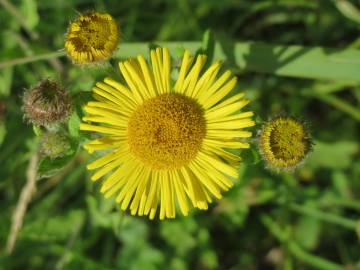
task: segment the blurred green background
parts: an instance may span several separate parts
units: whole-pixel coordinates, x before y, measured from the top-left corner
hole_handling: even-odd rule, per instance
[[[21,95],[25,89],[48,77],[58,79],[74,94],[90,90],[92,85],[107,74],[117,72],[115,68],[105,67],[87,69],[72,65],[71,61],[63,57],[13,66],[9,60],[19,58],[30,58],[35,55],[62,50],[67,26],[79,13],[93,10],[109,12],[121,24],[122,42],[201,41],[206,30],[211,29],[217,42],[230,44],[234,41],[258,41],[278,45],[295,45],[328,47],[356,51],[360,48],[359,30],[360,24],[360,1],[340,0],[168,0],[98,1],[72,0],[66,1],[0,0],[0,76],[0,269],[176,269],[236,269],[243,270],[292,269],[296,270],[325,269],[360,269],[360,162],[359,158],[360,118],[360,81],[319,80],[281,76],[262,72],[261,66],[250,71],[237,68],[229,59],[228,66],[239,74],[239,87],[252,101],[249,108],[256,112],[258,125],[254,129],[255,134],[263,122],[282,111],[308,121],[315,144],[314,150],[304,166],[293,173],[275,173],[265,169],[265,164],[257,159],[256,146],[243,154],[245,161],[240,170],[240,177],[232,190],[205,212],[194,210],[189,217],[179,216],[174,220],[160,222],[123,214],[111,200],[104,200],[98,189],[98,184],[92,184],[84,167],[88,161],[88,155],[80,148],[74,160],[54,176],[37,180],[37,187],[26,212],[13,252],[7,255],[5,248],[11,226],[11,218],[27,178],[26,172],[30,158],[38,146],[31,126],[24,123],[21,108]],[[121,55],[131,56],[129,51],[121,51]],[[354,67],[359,67],[359,59],[354,59]]]

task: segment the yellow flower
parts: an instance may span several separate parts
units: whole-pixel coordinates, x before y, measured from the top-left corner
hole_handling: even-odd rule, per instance
[[[259,135],[259,149],[263,158],[271,169],[278,170],[292,170],[301,164],[311,150],[312,146],[310,135],[304,125],[304,124],[292,117],[286,116],[278,116],[263,125]]]
[[[69,56],[75,64],[89,64],[103,61],[109,58],[117,47],[120,35],[117,23],[115,21],[110,15],[106,13],[91,12],[80,16],[77,19],[70,23],[68,31],[66,35],[65,46]]]
[[[250,144],[242,142],[240,138],[251,137],[251,133],[242,129],[254,125],[252,112],[238,112],[250,101],[243,99],[244,93],[237,93],[230,98],[229,94],[236,84],[237,80],[228,70],[219,77],[220,62],[213,63],[207,70],[202,72],[206,59],[206,55],[200,55],[195,59],[185,50],[177,81],[173,86],[171,79],[171,61],[168,49],[157,48],[150,53],[152,64],[150,68],[142,55],[118,64],[127,86],[107,77],[103,82],[98,82],[93,89],[95,101],[89,102],[84,108],[88,115],[83,118],[84,123],[79,126],[81,130],[94,131],[104,135],[84,145],[90,153],[97,150],[107,150],[106,154],[88,165],[89,170],[97,170],[91,177],[95,181],[106,175],[106,179],[102,184],[101,190],[108,198],[116,193],[116,200],[124,211],[129,207],[132,215],[147,215],[153,219],[160,204],[160,219],[175,218],[176,204],[184,215],[188,215],[190,204],[199,209],[207,209],[214,197],[220,199],[222,191],[227,191],[233,184],[230,178],[237,179],[240,158],[225,149],[235,149],[248,148]]]

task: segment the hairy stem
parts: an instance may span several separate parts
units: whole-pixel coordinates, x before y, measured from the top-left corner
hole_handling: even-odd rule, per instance
[[[12,217],[12,221],[10,233],[8,237],[6,248],[6,253],[11,254],[14,248],[17,236],[22,226],[24,217],[26,212],[27,208],[32,196],[36,190],[36,184],[37,176],[36,169],[38,161],[38,154],[36,153],[31,156],[27,170],[26,174],[27,178],[27,181],[21,192],[20,197]]]

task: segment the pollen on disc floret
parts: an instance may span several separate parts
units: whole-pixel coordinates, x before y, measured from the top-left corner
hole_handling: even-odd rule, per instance
[[[200,106],[193,100],[183,95],[172,93],[170,94],[164,94],[144,102],[133,114],[128,123],[128,138],[131,152],[145,164],[153,169],[175,169],[180,168],[194,158],[201,146],[202,141],[205,135],[205,120]]]
[[[80,16],[72,22],[70,23],[65,41],[65,48],[72,61],[77,64],[89,64],[101,62],[111,57],[118,44],[120,34],[118,25],[111,15],[106,13],[90,12]]]
[[[280,170],[292,170],[301,164],[311,150],[312,144],[310,135],[304,124],[292,117],[286,116],[278,116],[265,123],[259,135],[259,141],[258,143],[260,152],[263,158],[271,169]]]

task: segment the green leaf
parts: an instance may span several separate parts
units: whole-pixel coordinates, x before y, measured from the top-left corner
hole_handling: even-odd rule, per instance
[[[0,71],[0,97],[7,97],[10,95],[12,83],[13,73],[13,68],[11,67],[7,68],[4,68],[4,69]]]
[[[241,151],[241,157],[244,163],[254,165],[261,161],[261,159],[260,155],[255,147],[251,147],[248,149],[244,149],[246,150]]]
[[[211,30],[206,30],[203,36],[201,52],[202,53],[206,54],[208,58],[206,62],[211,63],[213,61],[215,45],[215,41],[214,36]]]
[[[344,173],[340,170],[336,170],[332,172],[332,180],[335,191],[338,193],[339,197],[351,197],[351,184],[348,180],[345,173]]]
[[[321,222],[318,220],[311,217],[305,216],[300,216],[299,219],[300,219],[298,224],[296,227],[295,235],[297,241],[300,245],[308,250],[313,250],[317,245],[318,244],[321,231]]]
[[[230,63],[235,63],[237,67],[245,71],[274,74],[280,76],[295,77],[313,79],[325,79],[333,81],[348,81],[349,83],[360,82],[360,50],[351,48],[341,49],[322,47],[310,47],[295,45],[275,45],[258,42],[236,42],[224,48],[218,43],[215,44],[214,55],[214,59],[219,60],[226,60]],[[119,47],[118,51],[114,53],[114,58],[128,58],[130,54],[131,56],[141,54],[148,58],[148,43],[122,43]],[[61,56],[65,56],[65,52],[57,52],[16,59],[0,63],[0,67],[9,67],[15,65],[23,64],[40,60],[49,59]],[[175,55],[180,47],[188,49],[194,54],[202,46],[201,42],[159,42],[158,45],[169,48],[172,55]]]
[[[83,109],[82,108],[87,102],[92,100],[92,94],[91,92],[83,91],[74,96],[74,107],[75,107],[73,112],[69,119],[68,124],[68,129],[70,136],[77,138],[84,134],[80,132],[79,128],[81,121],[81,120],[84,115]]]
[[[23,0],[22,3],[21,8],[22,12],[24,15],[26,24],[29,29],[34,29],[35,27],[39,22],[39,16],[37,10],[37,1],[33,0]]]
[[[5,122],[1,121],[0,124],[0,145],[1,145],[6,135],[6,129]]]
[[[47,216],[42,216],[30,223],[25,223],[25,225],[21,232],[20,236],[26,238],[41,240],[45,241],[56,240],[67,240],[77,226],[83,222],[85,215],[84,211],[79,209],[71,210],[61,215],[53,216],[50,218]]]
[[[80,117],[78,113],[79,112],[74,111],[71,115],[68,121],[68,128],[69,134],[73,137],[78,137],[80,136],[80,132],[79,128],[81,121]]]
[[[322,47],[310,47],[295,45],[276,45],[258,42],[236,42],[225,48],[219,43],[215,43],[214,54],[214,59],[219,60],[226,60],[235,63],[240,68],[245,71],[249,71],[274,74],[283,76],[318,79],[328,79],[334,81],[343,81],[360,82],[360,50],[356,49],[341,49]],[[114,56],[116,58],[128,58],[129,52],[133,55],[142,54],[148,57],[148,43],[122,43]],[[172,54],[180,45],[194,53],[202,46],[201,42],[180,42],[158,42],[157,44],[168,48]]]
[[[346,0],[332,0],[334,3],[337,9],[347,18],[359,24],[360,24],[360,12],[358,8],[350,2]]]
[[[50,157],[44,156],[40,161],[38,167],[38,175],[40,178],[45,177],[50,177],[56,174],[73,159],[77,151],[78,145],[79,145],[78,141],[69,138],[70,142],[70,149],[61,157],[56,158],[52,159]]]
[[[347,141],[341,141],[330,143],[319,142],[315,142],[313,153],[312,151],[307,161],[308,166],[313,167],[324,167],[336,169],[347,168],[352,164],[353,159],[353,155],[357,153],[359,149],[359,145],[355,142]]]

